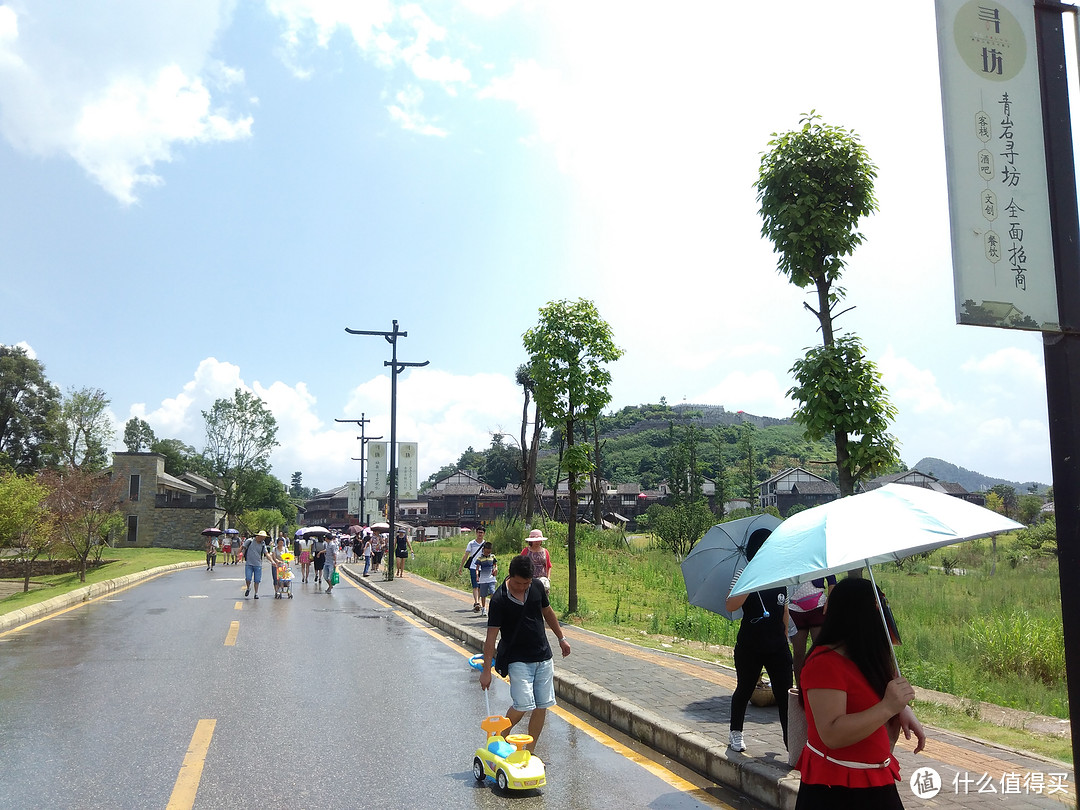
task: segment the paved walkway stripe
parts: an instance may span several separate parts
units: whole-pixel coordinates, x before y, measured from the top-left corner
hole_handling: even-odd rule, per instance
[[[239,630],[239,621],[232,621],[231,623],[225,639],[224,646],[235,646]]]
[[[201,778],[206,756],[216,725],[216,719],[200,719],[197,725],[186,754],[167,806],[166,810],[188,810],[192,808]]]

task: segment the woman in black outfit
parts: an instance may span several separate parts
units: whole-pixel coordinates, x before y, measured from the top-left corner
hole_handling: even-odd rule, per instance
[[[729,746],[734,751],[744,751],[743,730],[746,708],[756,686],[763,666],[768,673],[779,714],[785,745],[787,744],[788,720],[787,716],[788,692],[792,685],[792,658],[787,635],[788,621],[786,588],[778,587],[727,598],[726,607],[729,612],[742,608],[743,613],[734,651],[737,685],[732,697],[730,723]],[[769,529],[759,529],[751,534],[747,544],[746,555],[748,561],[752,559],[771,533]],[[732,589],[739,578],[737,574],[732,583]]]

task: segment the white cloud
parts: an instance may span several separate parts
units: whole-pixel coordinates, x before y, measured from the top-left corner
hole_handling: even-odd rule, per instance
[[[938,386],[934,372],[919,368],[911,361],[896,354],[891,345],[877,363],[883,383],[888,392],[891,402],[900,410],[910,409],[919,414],[934,412],[939,416],[955,411],[955,406],[945,398]]]
[[[447,136],[447,131],[431,123],[419,108],[423,100],[423,92],[419,87],[411,86],[395,94],[396,103],[387,106],[392,120],[398,123],[404,130],[430,136],[443,137]]]
[[[152,408],[141,402],[130,406],[128,416],[115,421],[121,438],[124,421],[134,415],[145,420],[160,438],[177,438],[201,451],[206,436],[201,414],[218,398],[230,398],[237,387],[254,392],[264,401],[277,420],[279,447],[270,455],[274,474],[286,484],[294,470],[303,471],[305,485],[327,488],[358,477],[359,435],[357,425],[337,423],[319,413],[319,402],[304,382],[245,383],[239,366],[207,357],[180,391]],[[420,446],[419,472],[421,479],[443,466],[454,462],[467,447],[486,448],[494,431],[516,436],[519,425],[504,422],[521,411],[521,392],[511,378],[496,374],[455,375],[441,371],[417,369],[398,378],[398,441],[417,441]],[[366,436],[390,436],[390,377],[379,375],[351,390],[341,418],[360,418],[362,412],[370,421],[365,427]]]
[[[80,10],[64,4],[0,5],[0,133],[17,148],[42,156],[68,155],[121,203],[134,203],[140,186],[161,184],[154,166],[171,160],[177,144],[204,144],[250,137],[252,118],[232,113],[210,94],[208,83],[223,92],[243,82],[243,72],[210,58],[210,52],[231,11],[231,0],[173,1],[144,6],[128,4],[103,22],[100,8]],[[79,14],[94,16],[81,26]]]
[[[742,410],[753,414],[783,418],[790,416],[794,409],[794,404],[788,398],[786,393],[789,386],[783,383],[770,371],[760,369],[752,372],[738,371],[730,373],[717,384],[705,390],[687,397],[687,402],[703,404],[719,404],[731,410]]]

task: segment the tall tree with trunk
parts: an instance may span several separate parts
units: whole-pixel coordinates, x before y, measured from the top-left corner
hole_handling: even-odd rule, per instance
[[[96,471],[104,468],[108,460],[108,448],[116,436],[108,410],[111,401],[102,389],[89,387],[71,389],[62,401],[59,412],[59,421],[56,432],[60,458],[67,467]]]
[[[55,446],[55,435],[60,398],[59,390],[46,379],[44,365],[21,347],[0,345],[0,469],[11,469],[24,475],[44,468],[50,459],[50,452]]]
[[[42,481],[31,475],[19,475],[15,473],[0,473],[0,546],[21,569],[23,577],[23,591],[28,593],[34,561],[39,557],[50,552],[55,544],[52,517],[47,507],[48,488]]]
[[[529,407],[535,387],[535,381],[532,377],[528,363],[518,366],[515,377],[517,384],[523,388],[524,396],[520,441],[519,445],[522,457],[522,481],[520,513],[526,526],[531,528],[535,506],[536,469],[543,422],[538,403],[533,403],[532,437],[526,445],[527,428],[529,421]]]
[[[848,258],[865,237],[856,229],[860,220],[878,209],[873,186],[877,171],[855,133],[822,122],[814,112],[802,118],[800,129],[774,135],[760,163],[757,187],[763,235],[773,242],[780,272],[799,288],[814,287],[818,305],[803,304],[817,317],[822,335],[822,348],[801,362],[836,368],[839,380],[809,379],[788,391],[800,403],[794,418],[806,427],[823,425],[831,415],[847,415],[827,426],[835,439],[840,496],[853,494],[857,482],[898,459],[895,439],[883,430],[896,415],[858,339],[840,346],[834,334],[834,319],[843,313],[834,311],[843,301],[846,292],[838,283]],[[858,359],[858,370],[842,365],[854,357]],[[848,411],[850,403],[859,403],[857,415]]]
[[[145,447],[148,451],[156,441],[156,437],[150,425],[145,421],[137,417],[132,417],[125,425],[123,440],[128,452],[135,453],[141,452]]]
[[[54,519],[60,542],[69,549],[73,557],[79,564],[80,581],[85,582],[88,559],[99,560],[102,552],[107,545],[109,533],[122,529],[124,519],[121,510],[126,481],[119,477],[112,478],[106,473],[73,467],[69,469],[43,472],[42,480],[49,490],[47,503]]]
[[[546,423],[562,425],[567,445],[565,457],[569,494],[568,539],[568,612],[575,613],[578,608],[576,556],[577,490],[579,476],[590,471],[590,462],[587,445],[574,444],[575,426],[579,420],[592,420],[610,401],[611,374],[606,365],[622,357],[623,351],[615,345],[610,325],[602,319],[592,301],[580,299],[572,302],[565,300],[551,302],[540,309],[538,324],[523,335],[523,344],[530,357],[530,368],[535,384],[534,396]]]
[[[261,486],[262,474],[268,473],[270,452],[278,445],[276,420],[263,401],[253,393],[237,388],[232,399],[217,399],[208,411],[202,411],[206,430],[206,448],[204,452],[225,491],[220,503],[231,518],[237,518],[246,508],[264,505],[253,502]]]

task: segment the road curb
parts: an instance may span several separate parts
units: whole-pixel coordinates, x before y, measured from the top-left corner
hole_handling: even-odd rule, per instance
[[[686,767],[778,810],[794,810],[799,784],[797,771],[733,752],[724,746],[717,745],[696,731],[668,720],[576,674],[556,672],[554,678],[557,697],[569,703]],[[381,597],[402,607],[476,651],[482,651],[484,635],[454,622],[419,605],[346,568],[340,568],[352,580],[376,593]]]
[[[77,605],[122,589],[134,584],[173,571],[204,565],[203,561],[194,561],[185,563],[176,563],[126,575],[122,577],[92,584],[27,607],[0,616],[0,632],[4,632],[30,622],[57,611]]]

